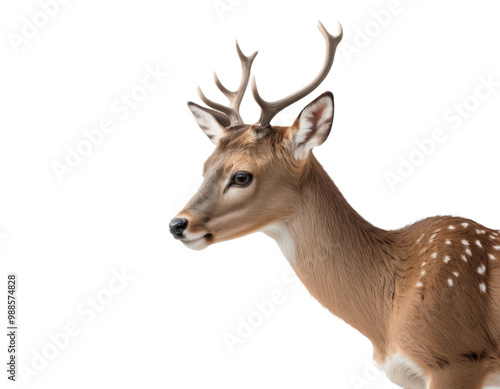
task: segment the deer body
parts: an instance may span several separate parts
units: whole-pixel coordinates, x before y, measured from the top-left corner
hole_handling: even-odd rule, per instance
[[[498,232],[466,219],[454,217],[432,217],[398,230],[388,231],[375,227],[360,216],[348,203],[312,153],[312,148],[323,143],[329,135],[333,119],[333,96],[326,92],[308,105],[290,127],[270,126],[270,120],[279,110],[299,99],[318,86],[330,69],[336,47],[343,35],[332,37],[319,25],[327,43],[327,58],[320,76],[303,90],[280,101],[268,103],[259,96],[254,81],[253,94],[263,111],[257,125],[243,124],[238,109],[249,78],[250,67],[255,55],[246,58],[238,48],[243,70],[242,84],[237,92],[228,91],[216,77],[217,85],[229,99],[232,107],[225,107],[208,100],[200,91],[200,97],[215,110],[188,103],[198,123],[217,147],[204,166],[204,181],[198,192],[170,224],[172,234],[190,248],[202,249],[214,243],[261,231],[275,239],[299,278],[310,292],[322,305],[370,339],[374,347],[374,358],[392,381],[409,389],[476,389],[500,376],[500,238]]]
[[[385,231],[371,225],[352,209],[315,159],[311,156],[311,176],[303,179],[303,201],[296,206],[297,211],[291,221],[285,225],[295,248],[292,256],[287,257],[298,276],[311,294],[325,307],[369,338],[374,346],[374,358],[380,366],[387,368],[388,376],[397,383],[409,388],[425,388],[427,377],[434,371],[445,370],[451,366],[460,366],[459,370],[468,372],[458,382],[462,382],[476,368],[480,374],[500,368],[500,322],[498,312],[500,272],[497,257],[500,261],[500,240],[497,232],[466,219],[453,217],[436,217],[427,219],[396,231]],[[410,373],[408,377],[402,378],[400,371]],[[285,238],[270,235],[278,241]]]

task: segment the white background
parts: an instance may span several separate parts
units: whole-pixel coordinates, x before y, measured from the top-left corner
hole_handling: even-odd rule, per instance
[[[208,96],[220,99],[210,78],[213,69],[230,89],[238,85],[240,69],[233,42],[237,38],[245,54],[260,50],[253,66],[263,98],[274,100],[296,90],[315,76],[323,61],[324,42],[315,25],[319,18],[333,34],[341,21],[345,34],[330,75],[312,95],[290,108],[279,120],[292,120],[302,107],[325,90],[334,92],[336,107],[334,126],[328,141],[314,152],[349,201],[371,223],[390,230],[438,213],[466,216],[490,227],[499,227],[500,86],[455,129],[443,120],[443,113],[473,96],[480,77],[500,80],[500,8],[495,0],[463,1],[400,0],[397,13],[377,31],[375,14],[388,9],[390,1],[306,1],[222,0],[229,8],[217,11],[213,1],[71,1],[59,7],[34,36],[16,47],[11,41],[34,16],[44,22],[39,2],[25,0],[0,4],[0,23],[4,36],[0,48],[0,213],[1,321],[5,325],[7,272],[19,273],[19,360],[29,373],[18,372],[18,379],[36,388],[141,387],[196,388],[392,388],[384,376],[365,370],[372,353],[370,342],[319,305],[303,287],[296,288],[288,264],[273,241],[261,234],[213,246],[202,252],[190,251],[168,234],[168,223],[189,199],[201,181],[202,164],[214,147],[199,129],[186,106],[188,100],[198,101],[195,85],[200,84]],[[392,192],[383,174],[397,171],[400,156],[406,158],[417,148],[415,141],[429,137],[436,126],[444,129],[447,138]],[[60,183],[52,165],[65,162],[67,147],[74,148],[85,138],[82,131],[95,129],[103,118],[110,118],[116,126]],[[239,318],[246,320],[275,289],[283,293],[282,303],[231,353],[222,334],[235,333]],[[141,84],[150,66],[169,73],[124,120],[111,107],[119,98]],[[341,51],[342,45],[354,45],[361,31],[369,28],[372,37],[351,57]],[[105,292],[116,271],[134,277],[118,293]],[[259,111],[249,94],[243,103],[242,113],[249,123],[256,121]],[[83,305],[97,296],[106,300],[92,316],[80,314]],[[79,333],[68,339],[60,333],[73,322]],[[0,362],[7,361],[6,342],[1,341]],[[40,361],[44,352],[53,359]],[[2,367],[2,388],[7,374]],[[365,379],[356,387],[352,379]]]

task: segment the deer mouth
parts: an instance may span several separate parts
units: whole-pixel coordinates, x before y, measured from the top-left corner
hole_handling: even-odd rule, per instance
[[[194,250],[202,250],[210,245],[214,240],[214,235],[211,233],[206,233],[201,236],[195,237],[184,236],[184,237],[180,239],[183,244],[187,247]]]
[[[209,246],[211,244],[204,237],[192,240],[181,240],[184,245],[189,248],[197,251],[202,250]]]

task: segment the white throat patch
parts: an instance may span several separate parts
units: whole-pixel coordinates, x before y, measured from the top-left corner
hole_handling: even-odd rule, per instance
[[[386,373],[389,379],[394,383],[408,389],[425,389],[427,385],[425,377],[420,367],[411,360],[403,355],[398,353],[390,357],[383,366],[383,369]]]
[[[280,249],[283,254],[287,259],[292,266],[295,266],[295,249],[293,240],[285,225],[281,223],[274,223],[276,224],[271,224],[263,228],[261,231],[267,235],[272,238],[277,242]]]

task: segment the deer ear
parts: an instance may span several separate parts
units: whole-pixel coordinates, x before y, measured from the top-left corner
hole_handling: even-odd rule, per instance
[[[332,92],[325,92],[304,108],[290,128],[292,145],[295,159],[301,159],[306,158],[312,148],[321,145],[327,138],[330,132],[332,126],[334,111],[334,104]]]
[[[199,126],[214,144],[217,144],[220,138],[224,135],[226,131],[225,127],[230,126],[230,118],[223,113],[210,109],[200,106],[197,104],[192,102],[188,102],[188,106],[195,118]]]

